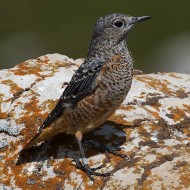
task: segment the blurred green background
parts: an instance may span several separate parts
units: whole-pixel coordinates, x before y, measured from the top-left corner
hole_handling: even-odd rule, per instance
[[[137,16],[148,15],[153,16],[153,19],[140,24],[132,31],[128,39],[128,46],[135,60],[135,67],[146,72],[167,71],[172,71],[190,73],[190,0],[161,0],[157,1],[143,0],[109,0],[102,1],[98,0],[94,1],[74,0],[67,1],[61,0],[49,1],[51,0],[41,0],[37,1],[27,0],[8,0],[4,1],[0,0],[0,68],[8,68],[13,66],[20,62],[49,53],[61,53],[73,58],[82,58],[86,56],[87,51],[92,32],[92,28],[95,21],[101,16],[111,13],[117,12],[126,13],[133,16]]]

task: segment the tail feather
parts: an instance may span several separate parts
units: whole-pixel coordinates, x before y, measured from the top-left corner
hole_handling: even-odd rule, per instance
[[[21,154],[26,150],[30,148],[35,145],[36,145],[41,142],[51,138],[52,137],[61,132],[63,132],[63,129],[67,130],[65,129],[68,129],[62,126],[66,126],[66,124],[62,119],[61,117],[60,119],[55,122],[51,124],[46,128],[42,129],[42,131],[39,131],[25,147],[21,150],[19,154]],[[59,127],[60,125],[61,127]]]

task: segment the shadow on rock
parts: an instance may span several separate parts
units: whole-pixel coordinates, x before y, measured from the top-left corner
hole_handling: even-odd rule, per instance
[[[58,159],[69,158],[75,161],[76,162],[78,162],[80,157],[80,152],[77,144],[73,135],[59,134],[49,140],[46,141],[40,145],[29,149],[24,152],[20,155],[18,159],[17,164],[18,165],[25,163],[36,162],[48,160],[53,158],[54,159]],[[121,125],[111,121],[106,121],[104,124],[94,131],[94,133],[97,137],[97,138],[102,140],[100,141],[109,147],[112,148],[120,149],[119,148],[126,140],[126,134],[124,130],[123,129],[131,126],[127,126]],[[98,142],[93,137],[90,133],[88,133],[84,135],[83,142],[83,147],[84,147],[87,158],[98,154],[101,152],[103,152]]]

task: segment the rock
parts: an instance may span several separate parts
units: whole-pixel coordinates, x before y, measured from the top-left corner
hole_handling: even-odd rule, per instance
[[[99,172],[111,172],[113,175],[108,178],[96,177],[94,182],[90,181],[86,174],[82,171],[76,168],[73,160],[78,158],[80,154],[79,150],[73,136],[61,134],[28,151],[21,159],[18,154],[22,148],[36,133],[45,118],[55,105],[58,99],[75,71],[83,60],[74,60],[62,55],[56,54],[51,54],[21,63],[15,67],[10,69],[0,71],[0,165],[0,189],[94,189],[101,189],[108,190],[117,189],[190,189],[190,132],[189,128],[190,124],[190,75],[175,73],[164,73],[135,75],[133,81],[132,87],[126,99],[121,106],[111,118],[96,130],[96,134],[105,143],[109,146],[117,146],[123,148],[122,153],[128,154],[131,158],[132,163],[125,159],[103,153],[97,148],[97,143],[86,133],[84,144],[90,166],[95,167],[104,163],[105,166]]]

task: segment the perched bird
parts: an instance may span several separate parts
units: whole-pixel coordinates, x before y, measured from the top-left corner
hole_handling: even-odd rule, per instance
[[[95,169],[89,167],[82,144],[83,134],[92,131],[100,125],[113,114],[123,101],[125,98],[131,86],[133,73],[133,61],[129,51],[128,51],[126,43],[127,42],[126,37],[135,24],[151,18],[150,16],[134,17],[118,13],[110,14],[100,18],[94,25],[92,38],[87,56],[84,62],[75,73],[62,94],[57,104],[53,110],[44,121],[37,134],[22,150],[20,153],[42,141],[50,138],[60,133],[74,134],[80,150],[82,159],[81,167],[87,174],[92,181],[93,179],[91,175],[104,176],[110,175],[107,173],[99,173],[95,171]],[[111,152],[117,154],[114,150],[108,150]],[[103,148],[108,148],[105,144]]]

